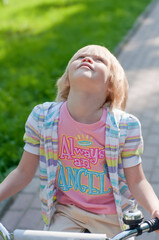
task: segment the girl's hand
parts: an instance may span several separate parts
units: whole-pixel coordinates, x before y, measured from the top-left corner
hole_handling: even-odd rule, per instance
[[[157,217],[159,220],[159,208],[158,210],[154,210],[152,214],[152,217],[155,218]],[[159,230],[155,231],[155,232],[159,233]]]

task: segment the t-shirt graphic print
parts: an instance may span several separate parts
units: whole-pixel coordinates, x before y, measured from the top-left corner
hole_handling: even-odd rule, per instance
[[[91,124],[85,124],[77,122],[73,119],[68,111],[67,106],[67,101],[61,107],[59,124],[58,128],[59,150],[59,165],[57,173],[56,184],[58,189],[57,194],[57,199],[59,203],[66,204],[73,204],[83,209],[94,213],[103,214],[116,214],[116,211],[113,193],[109,178],[105,156],[105,125],[107,113],[105,109],[103,109],[103,113],[101,118],[98,122]]]

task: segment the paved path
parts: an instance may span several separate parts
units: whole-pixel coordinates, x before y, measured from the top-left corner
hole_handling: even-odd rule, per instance
[[[127,109],[130,112],[136,115],[140,119],[145,143],[145,148],[143,156],[143,167],[148,180],[149,180],[159,197],[159,13],[159,0],[157,0],[155,6],[142,21],[140,26],[133,34],[128,42],[124,46],[118,57],[126,72],[130,86],[129,97]],[[42,223],[40,211],[40,204],[38,195],[39,191],[39,185],[38,172],[32,182],[19,194],[18,194],[13,203],[0,220],[8,229],[9,231],[13,231],[15,228],[32,229],[42,229],[43,224]],[[155,240],[159,239],[159,235],[155,233],[150,235],[146,233],[144,237],[140,237],[137,239],[143,239],[148,240],[151,236],[151,240]],[[144,210],[145,218],[150,217]]]

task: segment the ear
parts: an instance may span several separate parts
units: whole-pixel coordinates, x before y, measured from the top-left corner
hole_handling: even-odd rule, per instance
[[[70,84],[69,79],[67,74],[65,81],[65,86],[70,87]]]
[[[69,79],[68,69],[67,68],[63,76],[64,82],[65,87],[69,87],[70,86]]]
[[[106,83],[107,85],[107,95],[109,95],[112,91],[112,85],[111,80],[111,76],[109,76]]]

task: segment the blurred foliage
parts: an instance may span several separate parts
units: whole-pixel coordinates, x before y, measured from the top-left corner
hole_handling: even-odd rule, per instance
[[[113,51],[117,45],[127,33],[132,26],[135,20],[152,0],[144,0],[140,1],[136,0],[131,1],[123,0],[32,0],[28,1],[14,0],[9,0],[8,5],[4,5],[1,0],[0,5],[0,114],[0,181],[19,163],[23,149],[23,142],[24,126],[27,118],[34,105],[47,101],[53,101],[55,97],[56,91],[55,83],[58,78],[63,73],[68,61],[77,50],[87,44],[96,44],[105,45],[109,50]]]

